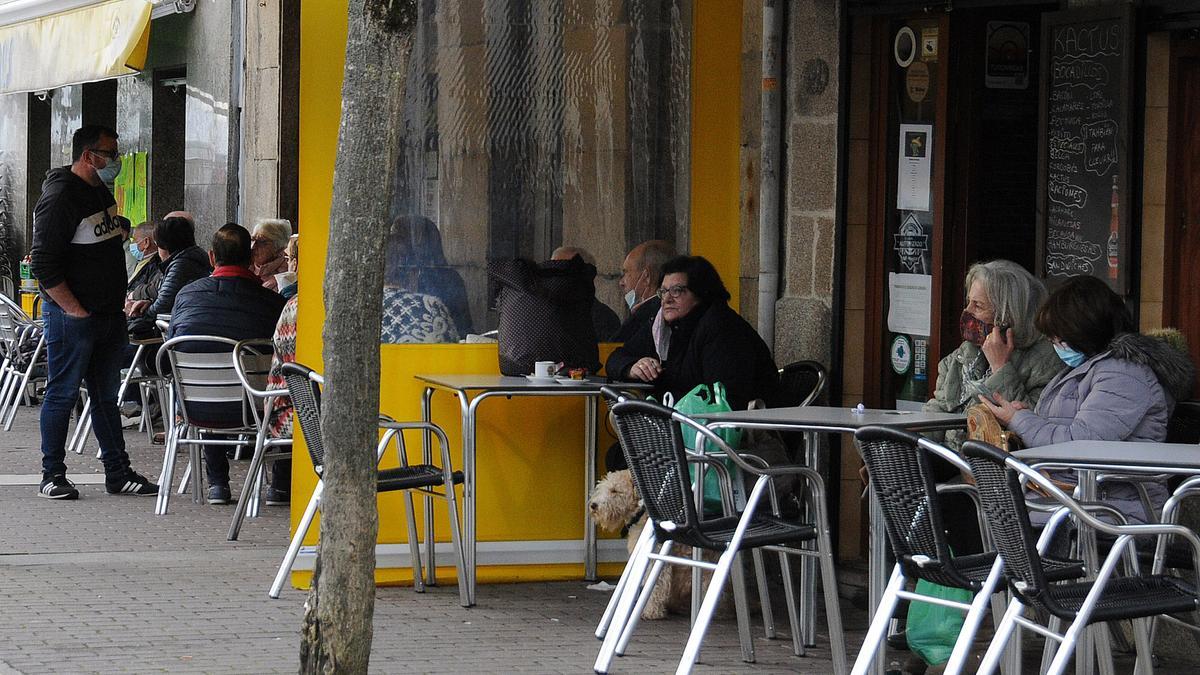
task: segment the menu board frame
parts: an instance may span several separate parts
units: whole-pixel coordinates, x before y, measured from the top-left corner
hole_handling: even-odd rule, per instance
[[[1131,259],[1132,185],[1130,173],[1135,166],[1132,155],[1130,124],[1134,123],[1132,85],[1134,59],[1134,10],[1129,4],[1052,12],[1043,14],[1040,69],[1039,133],[1037,192],[1037,273],[1051,287],[1065,279],[1064,273],[1088,273],[1108,281],[1113,290],[1123,296],[1129,296],[1133,266]],[[1062,194],[1057,205],[1050,200],[1051,158],[1050,154],[1051,121],[1055,75],[1052,70],[1056,51],[1064,43],[1056,43],[1062,29],[1077,25],[1093,26],[1097,24],[1120,27],[1120,56],[1108,55],[1109,60],[1120,59],[1114,72],[1107,72],[1108,77],[1116,80],[1115,96],[1112,102],[1110,121],[1116,121],[1115,144],[1117,155],[1112,166],[1101,175],[1106,176],[1117,173],[1118,211],[1117,279],[1109,278],[1107,241],[1080,242],[1081,247],[1091,244],[1080,258],[1094,258],[1089,261],[1074,259],[1078,266],[1064,269],[1061,255],[1055,258],[1056,273],[1051,274],[1048,247],[1049,227],[1047,221],[1053,208],[1061,212]],[[1086,198],[1110,204],[1111,190],[1098,194],[1088,194]],[[1101,227],[1093,222],[1088,224],[1093,232]],[[1096,259],[1094,246],[1100,246],[1100,255]],[[1103,228],[1107,229],[1110,221],[1106,217]],[[1076,140],[1082,145],[1088,141],[1080,138]]]

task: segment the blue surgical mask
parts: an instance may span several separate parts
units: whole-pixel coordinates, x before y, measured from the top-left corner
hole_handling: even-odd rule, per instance
[[[103,168],[97,169],[97,174],[100,180],[108,184],[114,183],[121,170],[121,157],[118,156],[108,160],[106,164]]]
[[[636,291],[630,290],[625,294],[624,299],[629,309],[633,309],[637,302],[637,296]]]
[[[144,253],[140,249],[137,243],[131,241],[128,245],[131,255],[135,261],[141,261],[144,257]]]
[[[1065,345],[1056,344],[1053,345],[1056,352],[1060,359],[1069,367],[1074,368],[1082,364],[1087,359],[1084,354]]]

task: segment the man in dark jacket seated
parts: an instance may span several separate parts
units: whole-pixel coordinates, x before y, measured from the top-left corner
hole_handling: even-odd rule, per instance
[[[257,338],[270,340],[286,300],[281,295],[262,286],[260,280],[249,268],[251,261],[251,243],[249,231],[235,223],[228,223],[213,235],[210,257],[214,270],[211,276],[191,283],[177,293],[167,338],[202,335],[223,337],[239,340]],[[207,496],[208,504],[228,504],[230,499],[228,459],[223,446],[205,446],[204,455],[209,486]],[[240,405],[208,404],[190,404],[189,411],[193,417],[213,427],[236,426],[242,424],[243,412]],[[273,485],[287,484],[288,477],[274,477]]]
[[[212,270],[208,257],[202,249],[196,245],[194,227],[191,221],[183,217],[168,217],[157,227],[155,236],[163,274],[156,299],[149,301],[134,302],[129,310],[128,330],[132,339],[144,339],[156,334],[155,321],[158,315],[172,313],[177,293],[190,282],[209,276]]]
[[[673,247],[668,242],[660,240],[648,240],[634,247],[625,258],[622,265],[622,274],[618,283],[630,313],[611,341],[626,343],[644,326],[650,326],[662,305],[656,293],[658,280],[660,279],[662,266],[677,255]]]

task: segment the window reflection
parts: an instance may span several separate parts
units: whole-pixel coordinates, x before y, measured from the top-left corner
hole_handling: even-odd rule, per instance
[[[498,320],[488,301],[486,270],[488,261],[520,257],[543,262],[559,246],[583,247],[595,255],[597,299],[623,317],[626,312],[617,284],[622,260],[633,245],[649,239],[676,240],[676,232],[685,231],[690,1],[638,0],[587,2],[480,0],[419,0],[420,17],[402,106],[403,124],[392,213],[395,218],[388,248],[388,294],[385,298],[385,323],[391,315],[393,329],[410,320],[422,328],[385,331],[384,341],[444,341],[494,329]]]

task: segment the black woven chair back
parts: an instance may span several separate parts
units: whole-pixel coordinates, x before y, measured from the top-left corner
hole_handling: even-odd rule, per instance
[[[963,444],[961,451],[972,469],[982,509],[986,517],[995,548],[1004,560],[1006,576],[1013,588],[1026,602],[1045,607],[1046,596],[1044,592],[1046,584],[1041,558],[1037,551],[1037,533],[1031,526],[1025,502],[1025,492],[1020,483],[1019,473],[1006,467],[1005,462],[1009,457],[1008,453],[986,443],[970,440]]]
[[[781,389],[783,398],[782,404],[786,406],[797,406],[808,405],[816,402],[825,391],[827,383],[827,374],[823,365],[816,361],[808,360],[802,360],[787,365],[780,370]]]
[[[918,437],[911,433],[888,427],[872,426],[860,429],[855,436],[870,475],[870,487],[875,493],[883,512],[887,533],[897,560],[903,565],[906,576],[923,578],[942,585],[973,589],[972,583],[955,570],[943,526],[931,458],[918,444]],[[917,555],[927,557],[936,563],[919,566],[912,562]]]
[[[1200,443],[1200,401],[1179,401],[1176,406],[1169,422],[1167,442],[1176,443],[1196,444]]]
[[[673,411],[658,404],[642,401],[628,400],[617,404],[612,409],[619,441],[626,457],[633,480],[642,498],[647,514],[662,536],[678,539],[680,529],[691,530],[699,522],[691,488],[682,436],[679,425],[671,417]],[[663,523],[674,523],[677,529],[673,532],[664,532],[659,525]]]
[[[311,378],[312,369],[297,363],[284,363],[281,368],[295,410],[314,469],[318,475],[322,475],[324,460],[324,451],[321,431],[320,410],[321,393],[318,383]]]

